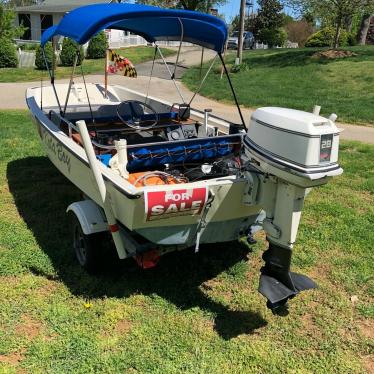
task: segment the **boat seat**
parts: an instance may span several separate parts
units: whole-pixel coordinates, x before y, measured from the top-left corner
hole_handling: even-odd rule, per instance
[[[145,146],[140,145],[133,147],[130,146],[128,150],[128,157],[129,161],[128,168],[129,171],[136,170],[145,170],[159,167],[166,164],[178,164],[198,162],[202,162],[230,155],[240,149],[242,140],[240,135],[228,135],[224,136],[187,139],[180,141],[165,142],[153,144]]]
[[[132,145],[128,145],[127,151],[128,155],[128,161],[127,170],[133,172],[158,169],[166,164],[177,164],[201,162],[212,160],[230,155],[240,151],[242,142],[242,135],[237,134],[233,135],[228,135],[212,137],[198,138],[189,139],[178,141],[168,141],[153,143]],[[109,155],[96,156],[108,167],[111,156]]]

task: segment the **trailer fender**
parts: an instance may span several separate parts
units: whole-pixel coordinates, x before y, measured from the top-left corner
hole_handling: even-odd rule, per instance
[[[86,235],[107,231],[109,230],[107,222],[101,208],[92,200],[85,200],[83,201],[75,202],[68,206],[66,213],[71,212],[75,214],[81,225],[83,233]]]

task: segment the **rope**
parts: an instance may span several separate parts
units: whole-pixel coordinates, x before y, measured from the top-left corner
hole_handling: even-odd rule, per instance
[[[151,178],[152,177],[158,177],[162,179],[165,183],[166,184],[170,184],[169,180],[170,178],[174,180],[178,183],[187,183],[188,181],[189,180],[185,177],[181,176],[175,176],[165,172],[159,171],[155,171],[151,172],[148,172],[138,177],[133,184],[136,187],[139,182],[143,180],[143,186],[147,186],[147,179]]]
[[[192,154],[196,153],[200,153],[203,151],[209,151],[213,150],[217,151],[227,149],[228,151],[232,147],[241,143],[237,142],[232,142],[230,143],[221,144],[217,144],[210,146],[205,146],[199,145],[199,148],[193,149],[185,149],[181,151],[170,152],[170,149],[164,152],[154,153],[150,150],[148,154],[144,154],[136,155],[135,153],[131,153],[131,157],[134,159],[143,160],[154,158],[162,158],[166,156],[179,156]]]

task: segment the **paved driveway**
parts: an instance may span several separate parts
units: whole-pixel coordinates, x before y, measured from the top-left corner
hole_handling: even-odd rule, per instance
[[[161,60],[155,60],[154,75],[151,81],[149,94],[152,96],[159,97],[170,102],[181,102],[181,99],[173,83],[169,78],[169,73]],[[25,100],[25,92],[28,87],[40,86],[40,82],[26,82],[24,83],[0,83],[0,109],[26,109]],[[146,93],[149,82],[149,73],[153,62],[147,62],[142,64],[137,65],[138,78],[134,79],[115,75],[110,76],[109,83],[122,85],[131,89]],[[213,109],[214,114],[233,122],[240,122],[240,118],[235,106],[222,103],[197,95],[193,102],[193,107],[202,110],[208,108]],[[338,126],[344,130],[341,135],[341,139],[355,140],[374,144],[374,127],[343,124],[339,123]],[[200,64],[201,54],[201,49],[197,49],[185,48],[181,53],[176,73],[178,79],[189,66]],[[185,101],[189,101],[193,93],[189,90],[178,80],[177,84]],[[103,81],[103,75],[91,75],[86,77],[88,82],[98,83]],[[169,67],[172,72],[174,71],[174,64],[176,56],[171,56],[166,59]],[[248,123],[250,114],[253,110],[246,108],[242,109],[246,123]],[[211,59],[215,54],[211,51],[205,50],[204,56],[204,60]],[[81,78],[76,78],[74,82],[81,82]],[[66,79],[58,82],[69,82]]]

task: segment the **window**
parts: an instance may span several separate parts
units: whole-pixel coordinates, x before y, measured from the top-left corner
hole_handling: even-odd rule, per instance
[[[50,27],[53,26],[53,17],[52,15],[48,15],[42,14],[40,15],[41,29],[41,33],[42,35],[44,31]]]
[[[31,27],[30,14],[20,14],[18,15],[19,25],[25,27],[26,29],[23,34],[20,38],[23,40],[31,40]]]

